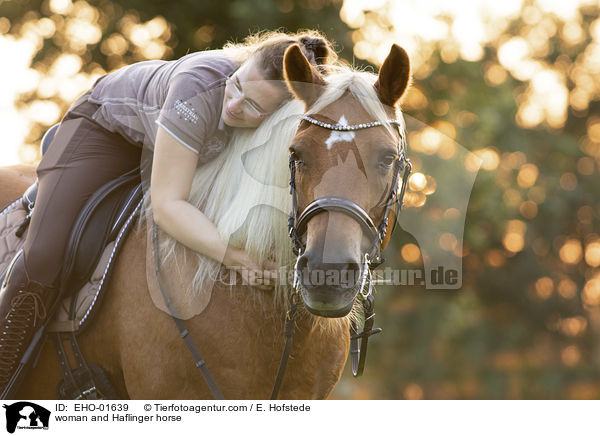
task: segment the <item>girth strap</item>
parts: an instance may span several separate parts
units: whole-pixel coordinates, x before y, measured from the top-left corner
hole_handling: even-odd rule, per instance
[[[113,388],[107,381],[99,380],[98,367],[95,374],[85,360],[73,332],[68,333],[55,333],[55,343],[61,369],[64,379],[59,385],[58,390],[58,397],[61,399],[87,400],[110,399],[118,399],[117,395]],[[62,342],[66,340],[69,341],[77,366],[74,370],[71,368]]]

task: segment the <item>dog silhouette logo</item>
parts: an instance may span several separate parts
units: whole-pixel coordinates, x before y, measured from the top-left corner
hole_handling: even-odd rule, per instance
[[[16,429],[48,429],[50,416],[51,412],[43,407],[31,402],[22,401],[9,405],[2,405],[6,410],[6,426],[8,433],[14,433]]]

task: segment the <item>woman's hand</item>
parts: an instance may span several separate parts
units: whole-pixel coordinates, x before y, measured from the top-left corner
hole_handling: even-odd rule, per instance
[[[276,271],[276,263],[267,260],[262,266],[253,261],[245,250],[233,247],[228,247],[223,262],[226,267],[232,270],[240,273],[244,284],[264,291],[270,291],[274,288],[277,276]]]

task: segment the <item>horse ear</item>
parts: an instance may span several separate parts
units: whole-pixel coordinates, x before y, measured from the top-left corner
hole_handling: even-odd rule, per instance
[[[406,51],[398,45],[393,44],[391,49],[380,70],[378,78],[374,86],[382,103],[389,106],[395,106],[398,101],[402,96],[407,88],[410,78],[410,62]]]
[[[307,108],[311,106],[317,99],[321,93],[326,83],[321,75],[310,63],[303,53],[298,45],[295,44],[288,47],[284,55],[284,77],[289,90],[297,99],[304,102]]]

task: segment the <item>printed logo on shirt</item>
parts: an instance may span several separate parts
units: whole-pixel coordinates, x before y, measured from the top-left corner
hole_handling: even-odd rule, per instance
[[[174,107],[180,119],[196,124],[198,123],[199,117],[192,105],[183,101],[179,99],[175,101]]]

